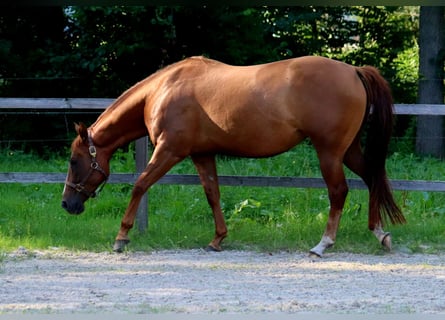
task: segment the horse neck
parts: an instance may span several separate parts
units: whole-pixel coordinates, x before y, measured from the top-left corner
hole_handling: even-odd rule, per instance
[[[143,136],[147,135],[147,130],[144,121],[144,115],[145,99],[143,93],[138,90],[135,92],[129,92],[131,89],[126,92],[104,111],[94,124],[90,128],[93,140],[96,145],[105,149],[109,153],[109,157],[120,147]]]

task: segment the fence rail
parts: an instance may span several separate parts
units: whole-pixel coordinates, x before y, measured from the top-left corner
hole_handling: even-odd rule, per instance
[[[114,99],[102,98],[0,98],[0,109],[17,109],[29,112],[33,110],[41,112],[45,112],[45,110],[57,111],[58,110],[62,111],[79,110],[102,111],[114,101]],[[395,104],[395,113],[399,115],[445,115],[445,104]]]
[[[218,178],[220,185],[231,186],[279,187],[283,187],[288,188],[292,187],[307,188],[325,188],[326,184],[322,178],[298,177],[268,176],[240,176],[220,175]],[[28,184],[37,183],[63,183],[66,177],[66,173],[48,173],[26,172],[10,172],[6,173],[0,172],[0,183],[24,183]],[[411,180],[400,180],[394,179],[390,181],[393,190],[418,191],[445,191],[445,181]],[[157,184],[197,185],[199,185],[200,181],[198,175],[188,174],[167,174],[158,181]],[[139,173],[115,173],[110,175],[108,183],[114,184],[127,183],[133,184],[139,175]],[[355,189],[366,189],[366,185],[359,179],[347,179],[349,187]]]
[[[0,114],[13,110],[31,113],[59,112],[63,114],[74,110],[88,112],[103,110],[114,101],[114,99],[92,98],[71,98],[67,99],[57,98],[0,98]],[[219,176],[220,185],[237,186],[282,187],[315,188],[325,188],[326,186],[322,178],[294,177],[247,176]],[[0,183],[61,183],[65,181],[66,173],[16,172],[0,173]],[[148,160],[148,139],[144,137],[136,141],[136,173],[119,173],[110,175],[109,183],[134,183],[138,175],[144,168]],[[422,191],[432,191],[441,192],[445,191],[445,181],[403,180],[390,180],[393,190]],[[428,115],[441,116],[445,115],[445,105],[425,104],[395,104],[395,111],[396,115]],[[157,184],[173,184],[190,185],[201,184],[197,175],[167,174]],[[146,197],[141,203],[137,217],[138,227],[141,231],[146,229],[148,222],[148,201]],[[351,188],[365,189],[364,183],[358,179],[348,179],[348,183]]]

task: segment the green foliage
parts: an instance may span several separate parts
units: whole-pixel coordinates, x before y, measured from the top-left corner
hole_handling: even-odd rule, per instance
[[[417,103],[417,87],[419,75],[418,76],[419,64],[419,49],[417,44],[398,53],[397,57],[393,59],[394,76],[395,80],[393,84],[392,89],[394,96],[399,98],[402,103]]]
[[[2,34],[0,57],[2,64],[1,76],[4,80],[0,89],[0,94],[12,96],[115,97],[131,85],[152,73],[161,67],[177,61],[187,56],[203,54],[229,63],[245,65],[304,55],[323,55],[343,60],[357,65],[368,64],[381,68],[391,81],[397,81],[392,65],[392,60],[412,59],[411,55],[399,54],[414,46],[418,32],[418,7],[319,7],[315,6],[295,7],[250,7],[205,6],[201,7],[161,6],[151,7],[133,6],[73,7],[59,7],[37,8],[3,8],[0,23]],[[42,77],[55,80],[49,83],[41,80],[37,82],[40,86],[36,92],[35,86],[16,86],[13,82],[18,77],[37,80]],[[52,24],[49,28],[45,17],[51,17]]]
[[[276,49],[281,57],[285,58],[306,55],[322,55],[333,56],[334,53],[341,52],[344,45],[350,42],[352,37],[357,34],[357,21],[350,18],[353,13],[349,7],[319,7],[309,6],[307,7],[275,7],[265,9],[263,20],[268,31],[276,41]]]
[[[355,7],[355,13],[358,19],[358,28],[357,49],[349,53],[350,59],[357,64],[369,64],[380,68],[386,64],[389,64],[398,53],[411,46],[417,40],[418,26],[418,11],[413,7],[390,7],[375,6],[371,7]]]

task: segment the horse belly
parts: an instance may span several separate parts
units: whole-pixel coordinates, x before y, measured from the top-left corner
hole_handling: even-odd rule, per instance
[[[242,157],[267,157],[279,154],[287,151],[302,141],[306,137],[298,130],[282,124],[280,130],[273,130],[273,126],[259,126],[247,127],[246,120],[244,125],[228,131],[220,130],[203,132],[200,141],[195,147],[204,151],[216,153],[225,154]]]

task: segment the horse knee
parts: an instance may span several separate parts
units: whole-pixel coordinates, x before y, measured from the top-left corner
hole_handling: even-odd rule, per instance
[[[147,191],[146,188],[143,187],[137,184],[134,185],[132,192],[132,197],[134,198],[138,197],[142,197],[145,193]]]
[[[335,187],[329,188],[329,198],[331,203],[331,207],[335,209],[342,209],[344,205],[345,200],[349,191],[349,189],[346,183],[339,185]]]

